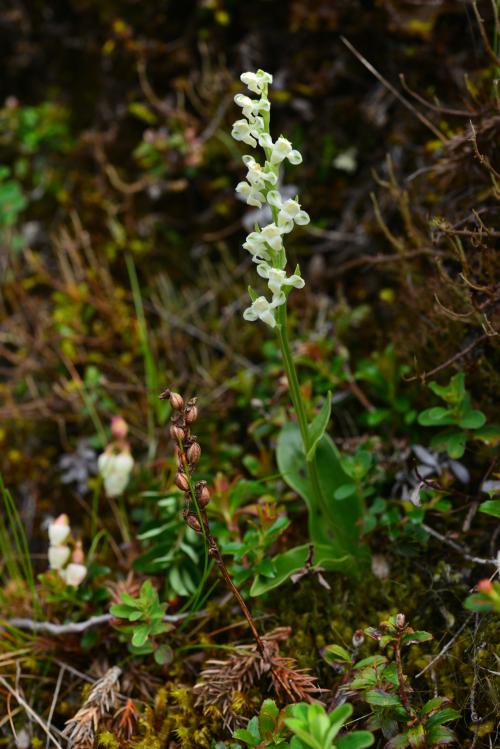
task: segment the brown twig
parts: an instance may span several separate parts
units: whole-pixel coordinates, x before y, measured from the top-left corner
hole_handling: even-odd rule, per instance
[[[464,349],[455,354],[443,363],[431,370],[420,375],[415,375],[409,378],[404,378],[406,382],[410,382],[418,380],[425,382],[426,378],[434,375],[440,371],[447,368],[456,361],[464,357],[480,343],[490,337],[488,334],[483,334]]]
[[[341,36],[341,40],[345,45],[370,72],[409,110],[444,144],[446,139],[442,132],[420,112],[388,81],[376,69],[345,37]]]

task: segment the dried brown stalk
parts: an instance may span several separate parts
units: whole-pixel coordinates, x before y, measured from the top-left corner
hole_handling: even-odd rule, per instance
[[[197,705],[216,705],[221,709],[225,725],[230,729],[247,720],[243,714],[247,693],[265,676],[269,676],[272,688],[280,701],[316,701],[315,697],[324,691],[317,686],[316,678],[304,669],[298,669],[295,659],[279,656],[279,642],[289,639],[291,630],[287,627],[279,628],[268,634],[260,635],[247,605],[231,578],[214,537],[210,531],[206,509],[211,496],[205,481],[194,482],[192,475],[201,455],[201,448],[190,428],[198,417],[195,397],[186,403],[180,395],[167,389],[159,398],[169,399],[174,411],[171,421],[170,434],[176,443],[178,463],[175,483],[184,492],[185,502],[183,516],[189,526],[204,537],[210,557],[215,561],[223,578],[239,606],[251,630],[256,644],[241,646],[226,660],[209,660],[201,675],[201,680],[194,688],[198,696]]]

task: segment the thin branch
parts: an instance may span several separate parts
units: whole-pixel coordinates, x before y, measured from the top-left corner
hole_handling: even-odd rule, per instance
[[[458,544],[439,533],[429,526],[423,523],[421,527],[429,533],[433,537],[457,551],[462,557],[477,564],[486,565],[490,565],[497,566],[497,559],[486,559],[473,556],[469,554]]]
[[[59,749],[64,749],[52,734],[45,723],[35,711],[31,707],[11,686],[1,675],[0,678],[0,683],[17,701],[26,711],[41,727],[55,746]]]
[[[37,633],[42,632],[55,635],[74,634],[83,632],[90,628],[108,623],[115,618],[110,614],[102,614],[80,622],[72,622],[65,624],[57,624],[50,622],[39,622],[26,618],[17,618],[6,620],[3,624],[20,629],[27,630]],[[189,615],[186,613],[171,615],[165,615],[164,621],[174,623],[180,622]],[[199,611],[197,615],[207,613]]]
[[[441,658],[442,658],[462,632],[466,627],[472,618],[473,618],[474,614],[470,614],[465,621],[448,642],[434,658],[417,674],[415,678],[419,678],[425,673]]]
[[[433,111],[442,114],[447,114],[455,116],[474,117],[481,116],[482,112],[473,112],[461,110],[434,104],[428,101],[423,97],[409,87],[406,81],[404,74],[400,74],[399,77],[401,84],[405,91],[408,93],[419,102]]]
[[[442,132],[429,120],[416,109],[388,80],[384,78],[368,60],[342,35],[340,38],[345,45],[370,72],[408,109],[444,144],[446,139]]]
[[[444,362],[428,372],[426,372],[421,375],[416,375],[409,378],[404,378],[406,382],[416,381],[417,379],[423,382],[429,377],[446,368],[469,353],[471,351],[480,343],[490,337],[486,334],[483,334],[464,349],[454,355]]]

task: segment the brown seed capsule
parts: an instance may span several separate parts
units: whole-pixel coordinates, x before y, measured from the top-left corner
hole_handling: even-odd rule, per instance
[[[193,423],[197,420],[198,416],[198,410],[195,404],[191,405],[193,406],[188,406],[185,413],[185,419],[187,423]]]
[[[178,488],[185,492],[189,492],[189,483],[185,474],[179,471],[176,475],[175,479],[175,483]]]
[[[201,526],[199,521],[197,517],[193,513],[189,513],[185,518],[187,525],[195,531],[195,532],[200,533],[201,531]]]
[[[201,456],[201,447],[197,442],[193,442],[189,447],[187,451],[187,456],[189,463],[194,465],[197,464]]]
[[[174,410],[181,411],[184,407],[184,401],[181,395],[177,393],[171,391],[170,396],[170,402]]]
[[[195,492],[196,490],[196,498],[201,508],[205,508],[209,502],[210,498],[210,492],[205,481],[199,481],[196,485]]]
[[[176,441],[183,440],[185,436],[185,432],[182,428],[175,425],[171,425],[170,430],[170,435],[172,439]]]

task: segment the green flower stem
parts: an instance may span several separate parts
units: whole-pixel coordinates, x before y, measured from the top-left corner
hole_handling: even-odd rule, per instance
[[[289,391],[298,422],[303,443],[308,475],[317,508],[321,507],[325,513],[329,514],[325,505],[320,485],[315,456],[310,460],[306,459],[310,446],[310,442],[307,418],[297,373],[293,359],[288,336],[287,319],[287,310],[286,303],[277,307],[277,324],[278,336],[289,387]]]

